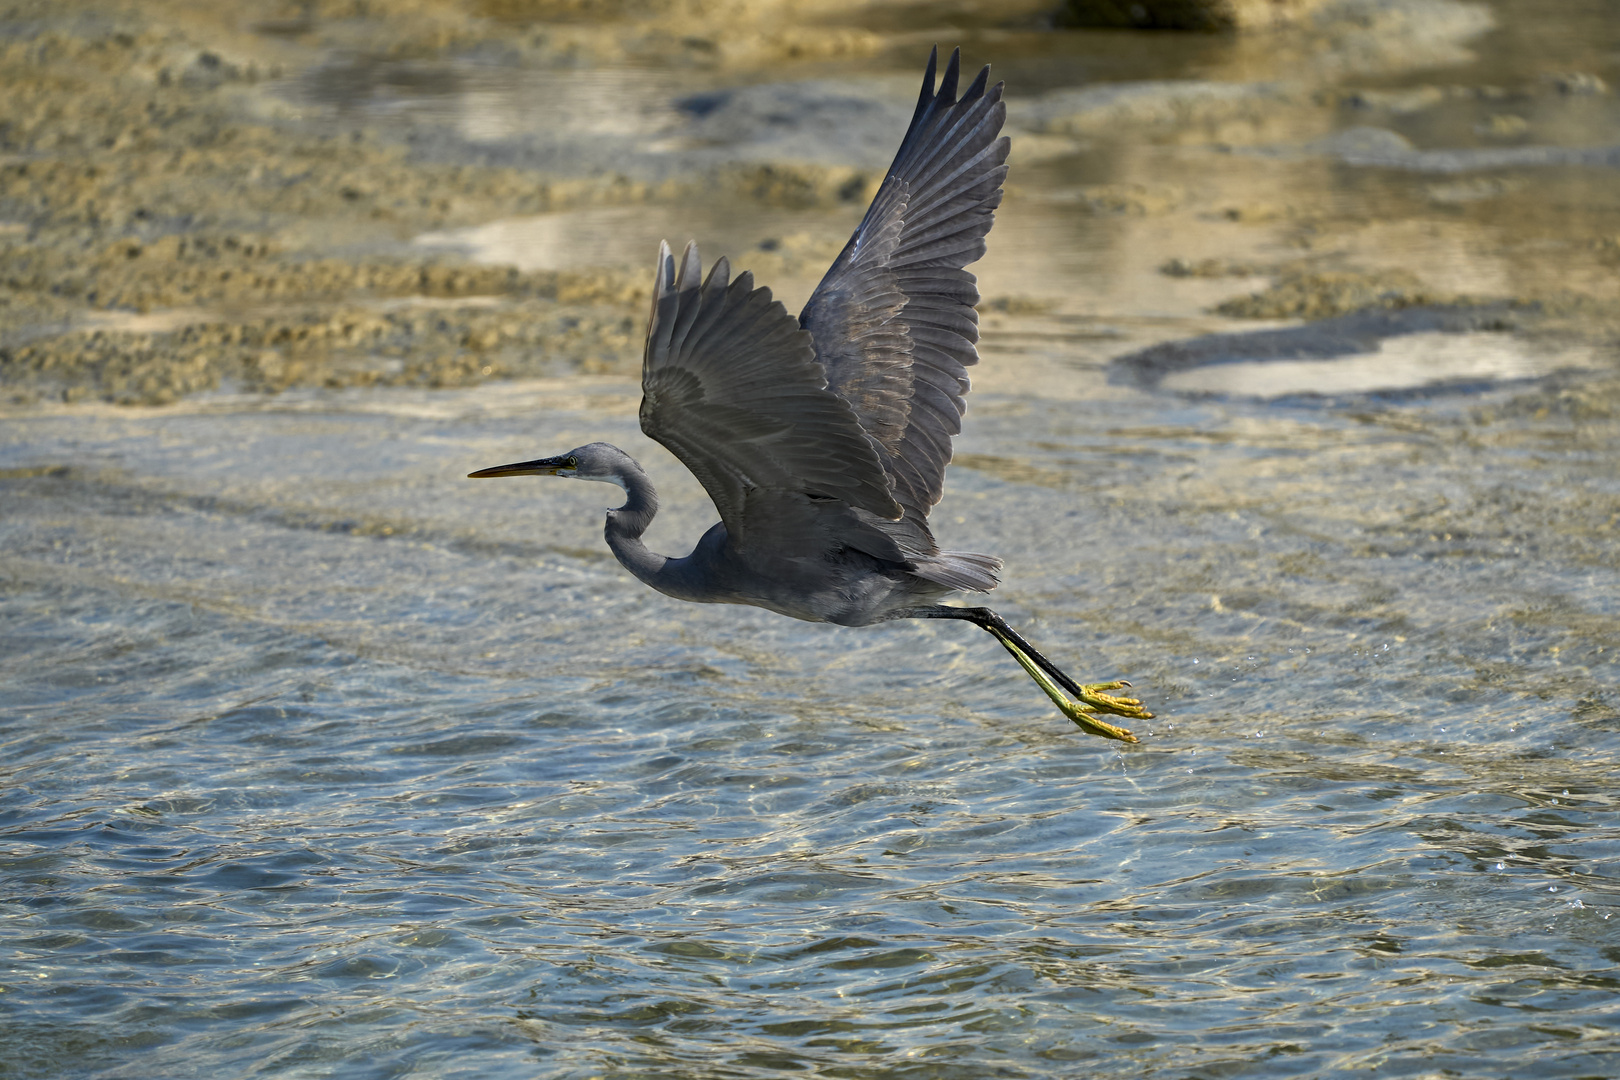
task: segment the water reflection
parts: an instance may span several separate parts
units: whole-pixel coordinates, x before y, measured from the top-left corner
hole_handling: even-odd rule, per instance
[[[1561,372],[1600,370],[1613,366],[1610,359],[1591,346],[1512,333],[1515,315],[1507,308],[1419,307],[1390,312],[1371,312],[1315,322],[1299,328],[1213,335],[1161,345],[1113,359],[1110,366],[1115,379],[1139,386],[1180,392],[1247,396],[1257,398],[1306,397],[1331,398],[1403,391],[1476,392],[1495,383],[1529,380]]]
[[[453,62],[406,61],[351,55],[314,68],[284,88],[288,97],[301,104],[331,110],[340,118],[446,126],[465,139],[476,142],[497,142],[537,134],[631,136],[655,134],[677,125],[687,113],[677,99],[694,91],[690,74],[647,67],[610,66],[549,70],[473,61]]]
[[[1308,395],[1331,397],[1417,389],[1472,389],[1482,385],[1531,379],[1556,372],[1596,367],[1600,361],[1591,348],[1538,351],[1504,335],[1419,333],[1379,341],[1375,351],[1326,361],[1244,361],[1240,355],[1218,365],[1171,373],[1159,381],[1160,388],[1181,392],[1233,394],[1263,398]]]

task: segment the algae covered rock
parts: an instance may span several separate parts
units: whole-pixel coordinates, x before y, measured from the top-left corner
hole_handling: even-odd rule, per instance
[[[1295,23],[1324,4],[1325,0],[1067,0],[1058,14],[1059,25],[1079,26],[1206,31],[1267,29]]]

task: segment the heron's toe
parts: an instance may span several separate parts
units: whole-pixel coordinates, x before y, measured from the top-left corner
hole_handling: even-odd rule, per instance
[[[1133,719],[1152,719],[1154,714],[1146,710],[1140,700],[1132,697],[1116,696],[1108,692],[1130,686],[1127,681],[1118,680],[1110,682],[1081,685],[1080,704],[1087,709]]]
[[[1090,734],[1129,743],[1138,743],[1137,737],[1129,730],[1107,722],[1071,702],[1060,703],[1060,710],[1082,730]]]

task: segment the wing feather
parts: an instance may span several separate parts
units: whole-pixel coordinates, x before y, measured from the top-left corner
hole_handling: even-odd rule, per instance
[[[953,53],[936,90],[937,50],[931,55],[912,122],[885,180],[864,219],[801,313],[800,325],[810,332],[830,389],[847,402],[874,445],[895,501],[903,508],[907,542],[920,556],[937,552],[925,518],[942,493],[944,474],[970,386],[966,368],[977,362],[977,279],[963,267],[984,255],[985,239],[1002,196],[1008,141],[999,135],[1006,115],[999,84],[990,88],[985,67],[958,99],[960,53]]]
[[[709,492],[734,543],[745,548],[749,541],[749,503],[780,496],[814,496],[834,499],[887,522],[901,517],[874,447],[849,404],[828,389],[824,369],[816,360],[810,337],[765,288],[754,288],[752,275],[746,272],[731,281],[728,261],[721,257],[700,286],[701,263],[696,246],[689,243],[678,265],[665,244],[661,247],[643,367],[642,430],[677,456]]]

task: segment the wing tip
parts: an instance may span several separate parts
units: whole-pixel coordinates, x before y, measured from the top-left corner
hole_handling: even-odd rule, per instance
[[[703,291],[706,295],[717,289],[723,291],[727,288],[730,281],[730,267],[728,258],[723,255],[716,259],[702,287]]]
[[[948,102],[952,104],[956,103],[956,91],[959,79],[960,69],[961,50],[959,46],[953,50],[940,83],[936,97],[944,98]]]
[[[684,292],[698,288],[701,282],[701,259],[696,241],[690,239],[684,249],[675,286],[677,291]]]
[[[974,100],[988,92],[999,99],[1006,83],[998,81],[993,88],[988,85],[992,65],[986,63],[979,71],[971,84],[958,98],[955,92],[960,80],[961,64],[961,46],[953,48],[942,77],[936,86],[939,45],[932,46],[923,79],[920,105],[925,105],[943,97],[945,106],[950,107],[966,101]]]
[[[660,242],[655,279],[654,300],[668,292],[670,284],[673,278],[673,259],[669,242],[663,238]]]

